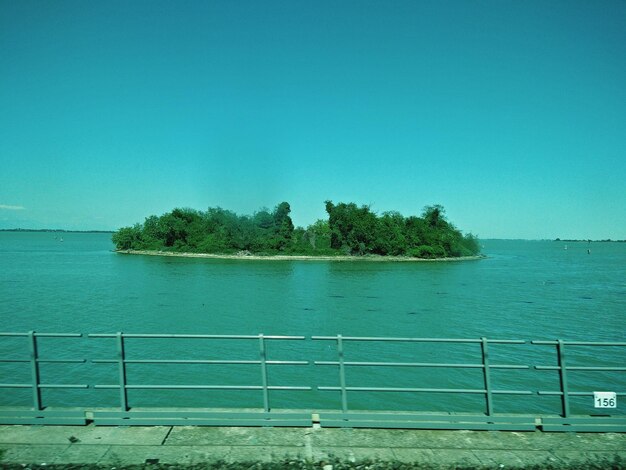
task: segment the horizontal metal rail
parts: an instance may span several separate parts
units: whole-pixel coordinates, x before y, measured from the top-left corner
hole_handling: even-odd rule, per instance
[[[608,367],[602,366],[598,367],[592,366],[568,366],[566,370],[590,371],[626,371],[626,367]],[[559,370],[562,368],[559,366],[539,366],[533,366],[537,370]]]
[[[33,416],[36,422],[45,419],[45,413],[41,414],[43,410],[41,390],[46,389],[86,389],[90,386],[86,384],[62,384],[42,383],[40,376],[40,364],[68,364],[85,363],[86,359],[43,359],[39,357],[38,346],[38,338],[80,338],[84,336],[79,333],[40,333],[33,331],[23,333],[5,332],[0,332],[0,337],[18,337],[27,339],[29,354],[29,359],[16,359],[10,358],[4,359],[0,359],[0,363],[26,363],[30,364],[30,373],[31,379],[30,383],[4,383],[0,384],[0,389],[32,389],[32,410],[41,416]],[[84,418],[74,416],[69,418],[54,416],[48,416],[48,422],[55,424],[63,424],[67,423],[80,424],[84,422]]]
[[[104,384],[95,384],[94,389],[118,389],[120,393],[120,407],[123,413],[130,409],[127,390],[213,390],[262,391],[263,409],[266,413],[270,411],[270,391],[306,391],[311,390],[311,386],[290,386],[268,385],[268,366],[279,365],[301,366],[310,364],[310,361],[268,360],[266,352],[266,341],[278,341],[282,340],[301,341],[307,338],[303,336],[251,335],[209,335],[187,334],[132,334],[120,332],[114,334],[89,334],[89,338],[116,338],[117,350],[117,359],[98,359],[91,362],[103,364],[109,363],[118,364],[118,371],[119,383],[114,385]],[[129,364],[152,364],[163,365],[167,364],[206,365],[260,365],[261,385],[196,384],[129,384],[126,366]],[[125,350],[127,339],[165,339],[222,340],[252,340],[258,342],[258,349],[259,359],[253,360],[211,359],[129,359]]]
[[[429,343],[482,343],[483,339],[469,338],[426,338],[404,337],[359,337],[345,336],[337,335],[342,337],[342,341],[363,341],[386,342],[406,342]],[[488,343],[511,344],[525,344],[526,340],[506,340],[488,339]],[[337,340],[337,336],[312,336],[311,339],[316,340]]]
[[[570,396],[594,396],[594,391],[571,391],[569,381],[568,371],[607,372],[621,372],[626,371],[626,367],[620,366],[575,366],[567,365],[565,347],[626,347],[626,342],[602,342],[551,340],[538,340],[530,342],[534,345],[544,345],[555,346],[557,358],[557,365],[535,365],[534,369],[542,371],[558,371],[559,375],[560,390],[554,391],[538,390],[537,394],[541,396],[561,396],[562,416],[566,421],[560,424],[567,425],[576,424],[576,420],[571,421],[570,400]],[[626,392],[622,391],[615,391],[615,396],[626,396]],[[555,430],[554,425],[551,430]]]
[[[484,369],[485,365],[481,364],[446,363],[426,363],[404,362],[363,362],[345,361],[342,363],[346,366],[360,366],[375,367],[379,366],[390,367],[421,367],[444,368],[473,368]],[[495,369],[528,369],[531,367],[524,365],[491,365],[488,367]],[[336,361],[315,361],[315,365],[340,365],[340,362]]]
[[[494,413],[493,406],[493,395],[497,394],[518,395],[532,395],[533,391],[523,390],[493,390],[491,384],[490,369],[529,369],[528,365],[504,364],[490,364],[488,350],[488,344],[526,344],[524,340],[504,340],[481,338],[418,338],[406,337],[402,338],[374,337],[356,337],[338,335],[334,336],[313,336],[312,340],[331,341],[336,342],[338,361],[315,361],[316,365],[329,365],[338,367],[340,386],[320,386],[316,388],[321,391],[339,391],[341,395],[342,413],[349,413],[348,398],[348,392],[383,392],[406,393],[440,393],[463,394],[480,394],[485,396],[486,415],[491,417]],[[392,367],[417,368],[482,369],[485,388],[479,389],[408,387],[372,387],[348,386],[346,382],[346,367]],[[444,363],[410,362],[354,361],[345,360],[344,342],[413,343],[479,344],[481,348],[481,363]]]
[[[47,359],[43,359],[37,358],[37,362],[41,364],[42,363],[67,363],[69,364],[84,363],[88,362],[84,359],[69,360]],[[2,359],[0,362],[7,363],[28,363],[32,361],[29,359]]]
[[[0,383],[0,389],[32,389],[32,409],[12,411],[0,408],[0,423],[21,423],[80,424],[86,422],[87,411],[48,409],[42,402],[42,390],[91,389],[119,391],[119,411],[88,411],[96,424],[158,424],[161,415],[165,423],[188,424],[226,425],[230,419],[241,425],[308,425],[311,421],[303,411],[298,413],[272,409],[270,405],[271,392],[300,392],[304,391],[339,392],[341,403],[340,412],[320,412],[322,426],[482,429],[533,429],[539,421],[545,431],[626,431],[626,417],[604,409],[588,415],[571,415],[570,398],[594,396],[597,390],[572,390],[570,372],[590,374],[598,373],[604,382],[615,377],[615,388],[621,388],[626,367],[621,356],[609,363],[597,366],[586,363],[585,348],[621,348],[618,354],[623,354],[626,342],[613,342],[548,340],[533,341],[478,338],[439,338],[344,336],[323,336],[235,335],[106,333],[43,333],[31,332],[0,332],[0,338],[17,338],[12,342],[19,343],[26,339],[22,348],[30,353],[27,357],[0,358],[0,364],[15,364],[10,370],[19,370],[23,364],[30,374],[30,380]],[[127,397],[130,390],[250,391],[261,393],[263,411],[253,412],[240,410],[235,413],[216,411],[208,412],[195,408],[186,411],[164,412],[132,408]],[[485,408],[479,413],[466,414],[394,411],[393,404],[387,412],[357,411],[349,406],[350,395],[359,393],[452,394],[484,397]],[[406,370],[432,369],[475,370],[482,375],[482,383],[459,388],[421,387],[419,383],[410,383],[405,387],[377,383],[367,386],[357,383],[348,384],[346,370],[350,368],[372,369],[374,379],[376,370],[393,369]],[[213,342],[243,341],[244,348],[249,343],[257,356],[247,359],[224,357],[192,359],[184,356],[168,358],[152,357],[139,358],[129,357],[128,342],[160,340],[187,340]],[[233,373],[227,377],[239,377],[242,366],[258,367],[259,381],[253,380],[246,384],[219,383],[208,374],[197,384],[169,383],[144,383],[148,380],[131,381],[127,368],[132,365],[143,366],[234,366],[222,369]],[[383,361],[368,349],[366,360],[347,360],[345,344],[350,342],[379,343],[386,346],[395,343],[440,343],[444,345],[466,345],[464,355],[470,358],[458,361],[423,362],[417,353],[405,354],[407,361]],[[40,374],[42,365],[87,364],[115,364],[118,378],[109,384],[43,383]],[[115,356],[111,358],[71,358],[39,357],[40,342],[55,338],[86,338],[80,345],[85,349],[92,339],[114,339]],[[281,360],[268,358],[267,341],[311,341],[334,341],[337,360]],[[558,396],[561,404],[560,416],[508,415],[494,412],[495,396]],[[554,390],[523,390],[493,389],[491,371],[520,371],[529,369],[558,374],[560,386]],[[272,366],[290,366],[298,368],[310,365],[321,368],[334,367],[338,368],[338,384],[324,385],[311,384],[283,385],[270,383],[268,369]],[[489,348],[530,344],[532,349],[541,350],[544,346],[553,347],[556,355],[556,364],[492,364]],[[571,364],[568,352],[580,352],[579,363]],[[625,390],[610,390],[618,397],[626,396]],[[81,374],[82,368],[73,368],[72,374]],[[50,355],[51,348],[45,348],[46,356]]]
[[[30,332],[0,332],[0,337],[27,337],[31,336],[38,337],[51,337],[62,338],[77,337],[81,337],[84,335],[81,333],[43,333],[32,331]]]
[[[258,365],[262,364],[262,361],[256,360],[188,360],[144,359],[136,359],[134,360],[124,359],[125,364],[201,364],[224,365],[233,365],[237,364],[242,365]],[[269,360],[265,362],[268,365],[308,365],[310,361],[285,361]],[[118,360],[106,359],[93,359],[91,363],[118,363]]]
[[[126,384],[125,389],[153,389],[203,390],[311,390],[311,387],[305,386],[269,386],[265,387],[261,385],[181,385],[177,384],[173,385],[163,384],[156,384],[134,385]],[[99,389],[119,389],[121,385],[94,385],[94,388]]]
[[[578,341],[554,340],[533,340],[530,344],[545,345],[556,345],[560,344],[574,346],[606,346],[610,347],[613,346],[624,347],[626,346],[626,342],[600,342]]]
[[[36,387],[40,389],[57,389],[61,388],[70,389],[74,389],[89,388],[89,384],[37,384]],[[22,383],[24,384],[16,383],[1,383],[0,388],[33,388],[33,383]]]
[[[571,396],[594,396],[594,392],[568,391],[567,394]],[[538,396],[539,395],[559,395],[559,396],[564,394],[564,392],[560,391],[537,391]],[[626,396],[626,392],[615,392],[617,396]]]
[[[304,336],[289,336],[267,335],[209,335],[187,334],[138,334],[121,333],[117,334],[88,334],[89,337],[98,338],[115,338],[120,334],[125,338],[167,339],[213,339],[236,340],[245,340],[258,339],[262,337],[267,340],[303,340],[307,338]]]
[[[437,393],[449,393],[472,394],[487,394],[487,389],[455,389],[433,388],[418,388],[396,387],[354,387],[348,386],[344,388],[347,391],[372,392],[410,392],[414,393],[418,392]],[[528,395],[532,395],[533,391],[500,390],[491,390],[492,394]],[[332,391],[341,391],[342,387],[332,386],[320,386],[317,390]]]

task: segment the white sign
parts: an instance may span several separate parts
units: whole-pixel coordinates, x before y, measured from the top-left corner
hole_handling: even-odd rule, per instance
[[[617,408],[617,397],[615,392],[594,392],[594,408]]]

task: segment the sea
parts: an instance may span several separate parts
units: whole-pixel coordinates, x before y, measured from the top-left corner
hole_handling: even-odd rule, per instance
[[[37,337],[41,383],[87,386],[82,388],[41,388],[45,406],[119,406],[119,357],[116,333],[154,336],[124,338],[127,383],[154,386],[147,389],[128,387],[129,406],[263,407],[259,335],[268,336],[264,343],[270,407],[297,409],[337,409],[341,407],[339,354],[337,335],[341,335],[348,408],[370,410],[410,410],[444,412],[483,411],[485,404],[482,338],[486,338],[495,412],[559,413],[563,406],[560,395],[546,393],[560,390],[556,340],[564,341],[563,357],[568,367],[623,368],[626,364],[626,345],[598,346],[567,344],[579,342],[626,342],[626,243],[506,240],[481,240],[484,259],[453,262],[284,261],[141,256],[116,253],[108,233],[0,232],[0,331],[4,333],[79,333],[84,336],[68,338]],[[33,401],[31,388],[2,385],[28,384],[31,379],[28,336],[0,335],[0,393],[0,406],[28,406]],[[567,378],[570,391],[588,393],[571,397],[572,412],[594,414],[593,391],[617,391],[618,405],[611,413],[625,414],[626,371],[570,370]],[[228,335],[242,338],[158,337],[162,335]],[[379,341],[375,338],[428,339],[424,341]],[[197,363],[164,363],[163,361],[190,360]],[[44,359],[76,361],[69,363],[44,362]],[[283,340],[270,337],[287,336],[298,338]],[[218,385],[224,388],[208,389],[203,385]]]

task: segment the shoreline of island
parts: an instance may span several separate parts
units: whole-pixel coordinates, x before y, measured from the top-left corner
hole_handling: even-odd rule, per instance
[[[174,257],[214,259],[249,260],[278,261],[338,261],[342,262],[351,261],[388,262],[446,262],[473,261],[485,259],[485,255],[466,256],[462,257],[436,258],[431,259],[411,257],[372,255],[354,256],[345,255],[337,256],[284,255],[232,254],[221,254],[178,252],[151,250],[113,250],[119,254]]]

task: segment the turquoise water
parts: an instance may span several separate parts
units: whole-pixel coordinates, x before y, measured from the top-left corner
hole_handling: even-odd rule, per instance
[[[485,260],[449,263],[380,263],[358,262],[221,260],[116,255],[108,234],[4,233],[0,234],[0,317],[3,331],[110,333],[120,331],[131,333],[321,335],[515,339],[530,340],[555,339],[595,341],[623,341],[626,312],[626,244],[484,240]],[[347,385],[483,388],[481,370],[350,368]],[[346,347],[346,360],[410,360],[416,362],[476,362],[479,345],[403,344],[350,343]],[[257,359],[259,345],[254,342],[207,344],[193,340],[129,340],[128,353],[138,358],[221,358]],[[259,383],[258,366],[130,366],[129,378],[150,383],[205,383],[207,374],[220,383]],[[350,407],[444,410],[473,408],[482,400],[477,396],[376,393],[355,393],[350,396]],[[199,399],[196,392],[131,391],[131,404],[187,404],[195,406],[258,406],[258,392],[207,392]],[[113,358],[116,350],[111,339],[42,340],[40,354]],[[336,368],[329,366],[276,366],[271,369],[271,384],[338,385]],[[308,341],[269,344],[270,359],[337,360],[334,342]],[[41,366],[44,379],[76,383],[86,379],[66,380],[76,374],[98,383],[116,383],[116,366],[107,364]],[[512,364],[555,364],[553,346],[491,346],[492,362]],[[559,387],[555,373],[530,371],[496,372],[492,373],[495,387],[528,390],[530,377],[538,385],[532,389]],[[338,395],[332,392],[273,392],[273,406],[338,407]],[[595,373],[592,378],[572,375],[572,389],[587,390],[608,389],[626,391],[624,373]],[[43,397],[50,403],[106,401],[115,404],[116,394],[109,390],[66,391],[50,390]],[[591,361],[590,365],[624,365],[626,358],[623,348],[571,350],[571,360]],[[5,338],[0,347],[4,357],[18,357],[25,339]],[[498,398],[497,412],[532,406],[504,396]],[[12,404],[28,400],[29,392],[11,389],[0,401]],[[555,398],[534,398],[531,405],[548,411],[558,404]],[[3,365],[4,375],[18,374],[16,365]],[[588,412],[588,398],[579,398],[579,409]]]

